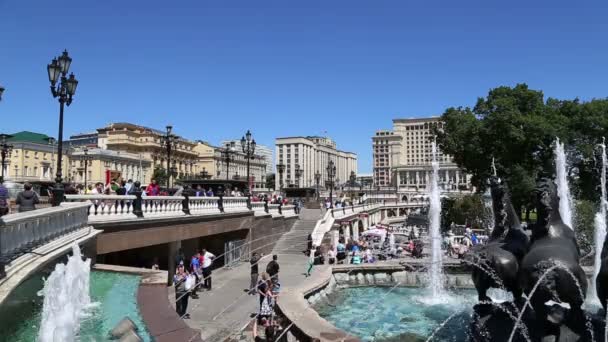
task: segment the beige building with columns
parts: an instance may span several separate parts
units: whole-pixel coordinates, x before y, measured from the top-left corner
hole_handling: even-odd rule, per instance
[[[151,180],[153,172],[150,161],[142,159],[138,155],[121,151],[105,150],[98,148],[88,149],[86,155],[83,149],[72,151],[70,158],[70,172],[72,181],[78,184],[85,184],[85,162],[89,162],[86,168],[86,184],[93,184],[100,182],[105,184],[109,181],[117,179],[139,181],[144,185],[148,184]]]
[[[357,172],[357,155],[354,153],[338,150],[335,142],[328,137],[312,136],[302,137],[292,137],[276,138],[275,143],[276,149],[275,153],[276,165],[282,164],[285,165],[285,171],[282,178],[277,169],[275,177],[275,185],[278,190],[281,185],[285,188],[290,186],[299,187],[316,187],[315,173],[319,172],[322,175],[319,183],[321,187],[325,187],[328,177],[326,169],[330,160],[333,161],[336,167],[336,175],[334,180],[336,185],[348,181],[351,171]],[[302,173],[298,180],[296,178],[296,166],[298,166]]]
[[[374,183],[378,185],[393,188],[398,187],[400,193],[409,193],[424,192],[429,182],[432,172],[433,153],[432,148],[432,131],[434,127],[441,129],[442,123],[439,117],[424,118],[393,119],[393,130],[380,130],[372,137],[373,159],[373,173]],[[435,157],[439,165],[439,184],[443,191],[457,191],[461,189],[470,189],[470,176],[465,173],[452,161],[452,157],[443,153],[438,148]]]

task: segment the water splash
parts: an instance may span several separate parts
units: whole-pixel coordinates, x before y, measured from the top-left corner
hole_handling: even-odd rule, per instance
[[[88,310],[92,307],[89,293],[90,259],[83,260],[79,246],[75,243],[72,247],[72,256],[69,256],[66,264],[58,263],[55,269],[45,281],[44,287],[38,294],[44,296],[41,325],[38,335],[38,342],[69,341],[75,341],[80,328],[81,319],[87,316]]]
[[[608,203],[606,189],[606,182],[607,158],[605,140],[600,145],[602,152],[601,184],[601,189],[600,210],[596,215],[594,220],[595,232],[594,236],[595,250],[594,271],[592,284],[589,288],[590,292],[589,298],[598,304],[601,304],[600,300],[597,296],[595,284],[601,265],[601,255],[603,246],[607,231],[606,224],[606,218]]]
[[[559,138],[556,138],[554,153],[555,154],[556,176],[556,181],[559,198],[559,213],[564,223],[572,229],[574,229],[573,224],[573,203],[567,178],[567,173],[566,169],[567,163],[564,147],[564,144],[560,142]]]
[[[440,192],[438,184],[438,179],[439,165],[436,159],[437,150],[436,143],[432,142],[432,166],[433,172],[431,177],[429,198],[430,202],[429,217],[429,230],[431,241],[431,258],[429,286],[432,298],[438,299],[445,297],[443,272],[442,267],[442,257],[440,225],[441,213],[441,207]]]

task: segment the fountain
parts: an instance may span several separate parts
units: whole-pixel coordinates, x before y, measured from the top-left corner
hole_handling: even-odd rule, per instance
[[[438,179],[439,165],[436,159],[436,142],[432,142],[432,164],[433,172],[431,178],[429,200],[430,200],[429,217],[429,233],[431,240],[431,260],[430,271],[429,288],[431,291],[431,298],[437,299],[443,297],[444,292],[442,262],[441,235],[440,231],[441,217],[441,209],[440,190],[438,184]]]
[[[92,307],[89,292],[90,259],[83,260],[79,246],[75,243],[72,247],[73,256],[69,256],[66,264],[58,263],[53,271],[45,282],[44,288],[38,293],[44,297],[42,318],[37,340],[41,342],[66,341],[73,341],[79,332],[81,319],[87,316],[87,312]]]
[[[559,205],[559,212],[564,224],[573,229],[573,204],[568,182],[566,166],[567,162],[564,148],[564,144],[560,142],[559,138],[556,138],[554,151],[556,172],[556,182],[558,191],[558,195],[560,200]]]
[[[601,184],[600,210],[596,214],[594,222],[595,228],[595,234],[594,238],[595,246],[594,271],[593,278],[593,284],[597,283],[597,278],[600,271],[602,260],[601,256],[604,243],[606,236],[606,216],[608,203],[606,189],[606,180],[607,158],[605,140],[600,145],[602,152]],[[599,304],[601,304],[595,286],[590,286],[591,298]]]

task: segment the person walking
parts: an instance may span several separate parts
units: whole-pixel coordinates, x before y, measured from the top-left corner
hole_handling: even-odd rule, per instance
[[[203,262],[202,266],[204,283],[204,288],[205,286],[209,292],[212,289],[211,270],[212,263],[215,257],[215,255],[209,252],[205,249],[202,249]]]
[[[309,251],[308,266],[307,270],[305,274],[305,277],[309,277],[314,266],[315,261],[315,257],[316,249],[315,250],[311,250]]]
[[[279,278],[278,274],[280,269],[279,265],[277,261],[279,257],[275,254],[274,256],[273,254],[273,260],[269,262],[266,268],[266,271],[274,282],[279,282]]]
[[[260,257],[257,252],[254,252],[252,256],[250,261],[251,267],[251,277],[250,284],[248,290],[248,294],[251,295],[255,295],[256,291],[256,287],[258,282],[258,278],[259,272],[258,264],[260,260]]]
[[[2,177],[0,177],[0,217],[1,217],[8,214],[9,212],[9,196],[8,189],[4,186]]]
[[[195,278],[195,284],[199,284],[200,280],[198,276],[200,267],[199,259],[200,255],[200,253],[195,253],[197,254],[193,255],[190,261],[190,270],[191,274],[193,274]],[[191,297],[194,299],[198,299],[198,295],[196,293],[196,286],[192,289],[191,293]]]
[[[40,203],[39,202],[39,198],[37,194],[32,190],[32,186],[28,181],[24,185],[24,191],[18,193],[16,200],[16,204],[19,205],[18,211],[21,212],[31,211],[36,209],[36,204]]]
[[[176,311],[179,316],[185,318],[190,318],[189,314],[186,313],[188,304],[189,293],[186,287],[186,283],[188,276],[183,263],[180,263],[177,268],[173,281],[175,287],[176,305]]]

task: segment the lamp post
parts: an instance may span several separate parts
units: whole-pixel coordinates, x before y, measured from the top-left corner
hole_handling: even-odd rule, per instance
[[[351,171],[349,178],[349,184],[351,195],[351,200],[354,204],[354,191],[353,189],[355,185],[356,181],[356,175],[354,171]]]
[[[283,186],[283,174],[285,170],[286,167],[285,164],[280,163],[276,165],[276,166],[279,173],[279,193],[282,194]]]
[[[5,89],[1,84],[0,87],[0,101],[2,100],[2,96],[5,90]]]
[[[241,140],[241,147],[246,159],[246,166],[247,186],[246,196],[250,199],[251,194],[250,183],[250,160],[254,158],[254,154],[256,146],[255,138],[254,140],[250,131],[248,130]]]
[[[88,167],[89,161],[91,158],[88,154],[88,148],[85,147],[83,150],[84,154],[83,156],[84,164],[84,185],[85,193],[86,193],[88,181]]]
[[[52,206],[58,206],[64,200],[64,188],[62,182],[63,131],[64,105],[70,106],[74,97],[78,83],[73,73],[67,76],[72,60],[65,49],[61,56],[53,59],[47,66],[47,70],[52,94],[54,98],[58,98],[60,105],[58,139],[57,170],[55,179],[56,183],[52,190],[53,196]]]
[[[5,134],[0,134],[0,152],[1,162],[0,166],[1,172],[1,177],[2,181],[4,179],[6,163],[6,157],[10,158],[11,152],[13,148],[13,146],[7,143],[6,140],[7,139],[11,137],[11,135]]]
[[[296,164],[295,167],[295,175],[296,187],[300,187],[300,185],[299,181],[303,170],[301,169],[299,164]]]
[[[233,154],[235,153],[235,143],[236,142],[232,141],[226,145],[225,149],[226,150],[221,152],[223,161],[226,163],[226,179],[229,180],[229,165],[233,158]]]
[[[318,169],[314,176],[315,177],[316,187],[317,199],[319,199],[320,198],[319,187],[321,176],[320,171],[319,173]]]
[[[203,169],[200,173],[200,175],[203,180],[208,179],[209,175],[208,176],[208,172],[207,172],[205,167],[203,167]]]
[[[331,159],[328,163],[327,168],[326,168],[330,186],[330,198],[329,196],[330,204],[330,208],[334,209],[333,208],[333,190],[334,186],[333,179],[335,177],[336,173],[336,167],[333,161]]]
[[[161,138],[161,148],[165,149],[167,156],[166,171],[167,169],[167,180],[166,184],[167,190],[170,189],[171,183],[171,179],[173,172],[171,165],[171,155],[172,151],[176,148],[178,137],[172,133],[172,126],[167,124],[166,128],[166,132]]]

